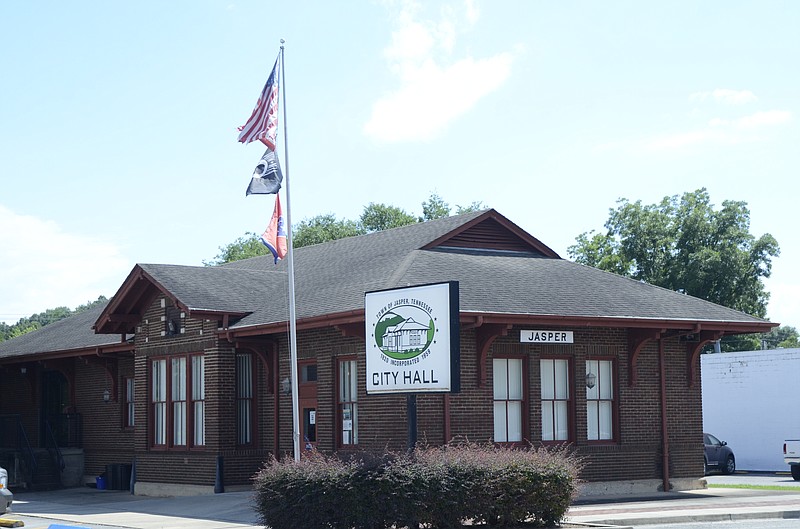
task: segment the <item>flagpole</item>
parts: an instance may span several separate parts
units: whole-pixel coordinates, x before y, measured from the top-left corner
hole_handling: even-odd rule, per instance
[[[283,133],[285,178],[286,188],[286,214],[287,252],[289,307],[291,376],[293,432],[293,450],[295,462],[300,460],[299,394],[297,363],[296,318],[292,233],[290,187],[291,180],[289,174],[288,141],[286,111],[286,82],[284,64],[284,39],[281,39],[280,51],[281,55],[281,79],[283,86],[282,94],[284,135]]]

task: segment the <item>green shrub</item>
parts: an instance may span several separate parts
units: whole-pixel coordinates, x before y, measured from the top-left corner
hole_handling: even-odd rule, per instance
[[[562,520],[577,490],[579,462],[564,450],[530,449],[513,449],[471,444],[420,449],[406,455],[389,454],[378,456],[363,454],[342,459],[313,452],[299,462],[270,460],[255,477],[256,508],[262,523],[275,529],[302,527],[306,529],[372,529],[393,527],[417,527],[421,524],[438,529],[459,528],[465,520],[496,526],[509,526],[524,523],[539,526],[553,525]]]

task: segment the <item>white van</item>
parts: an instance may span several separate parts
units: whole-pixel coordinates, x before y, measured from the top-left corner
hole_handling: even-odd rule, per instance
[[[9,489],[8,491],[8,473],[4,468],[0,467],[0,515],[4,514],[8,512],[13,501],[13,495]]]

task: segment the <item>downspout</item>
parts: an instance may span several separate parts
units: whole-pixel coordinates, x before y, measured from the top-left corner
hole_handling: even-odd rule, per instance
[[[273,431],[273,444],[274,448],[273,455],[277,460],[279,451],[280,430],[279,432],[280,420],[280,402],[279,397],[281,390],[278,355],[279,345],[275,344],[272,348],[273,368],[273,388],[274,418],[273,422],[274,426]]]
[[[669,492],[670,488],[669,477],[669,444],[668,431],[667,408],[666,368],[664,344],[663,338],[659,338],[659,364],[660,378],[661,400],[661,419],[662,451],[663,459],[662,463],[663,471],[663,492]]]

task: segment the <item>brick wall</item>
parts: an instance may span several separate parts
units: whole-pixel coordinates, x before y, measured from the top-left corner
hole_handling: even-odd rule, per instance
[[[92,409],[91,421],[105,423],[91,443],[90,469],[97,471],[121,450],[136,455],[138,481],[213,485],[218,454],[224,457],[226,485],[245,484],[271,454],[290,455],[293,449],[291,397],[272,390],[271,356],[254,355],[256,420],[253,446],[237,447],[236,441],[235,347],[217,336],[217,321],[181,319],[182,332],[169,335],[161,318],[171,302],[159,299],[148,310],[137,333],[135,359],[120,361],[119,375],[136,372],[136,431],[121,430],[119,402],[99,407],[96,390],[80,394],[79,404]],[[574,409],[573,446],[585,459],[584,480],[659,479],[662,462],[659,353],[657,343],[648,343],[638,358],[638,383],[631,387],[628,359],[628,332],[624,329],[574,328],[574,345],[519,344],[519,326],[494,342],[486,360],[486,383],[479,387],[479,369],[474,329],[461,331],[461,392],[449,396],[449,425],[452,438],[483,442],[493,438],[492,359],[497,355],[515,355],[526,359],[527,406],[524,436],[535,445],[541,442],[540,380],[539,361],[543,356],[569,358]],[[373,451],[404,450],[407,442],[406,395],[366,395],[364,341],[345,336],[333,328],[298,333],[298,359],[317,361],[316,402],[317,449],[327,452],[338,450],[336,373],[338,357],[356,356],[358,372],[359,449]],[[152,356],[204,353],[206,376],[206,446],[188,450],[153,450],[150,445],[149,402],[149,360]],[[676,338],[665,341],[670,461],[671,477],[699,477],[702,472],[702,429],[700,384],[688,387],[686,347]],[[591,443],[586,440],[586,399],[583,384],[586,358],[613,359],[615,370],[616,437],[613,442]],[[418,395],[418,441],[434,445],[446,442],[445,396],[441,394]],[[104,370],[93,364],[75,368],[79,386],[98,388],[103,382]],[[288,338],[285,333],[278,336],[278,381],[290,377]],[[275,424],[276,399],[279,423]],[[273,447],[277,429],[278,448]]]

